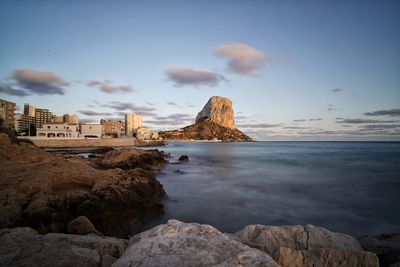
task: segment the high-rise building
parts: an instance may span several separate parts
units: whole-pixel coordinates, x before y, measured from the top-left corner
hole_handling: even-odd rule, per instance
[[[70,124],[79,124],[79,119],[78,115],[76,115],[64,114],[63,117],[63,122]]]
[[[0,117],[4,122],[7,126],[9,126],[14,127],[15,121],[15,114],[16,104],[12,102],[7,101],[2,99],[0,99]]]
[[[142,127],[143,123],[143,116],[139,114],[125,114],[125,132],[127,136],[133,136],[135,132],[136,133],[138,128]]]
[[[25,103],[24,106],[24,115],[31,116],[31,117],[35,117],[35,113],[36,107],[32,105],[28,104],[30,103]]]
[[[35,121],[35,117],[26,115],[24,114],[16,114],[15,117],[15,128],[16,132],[20,135],[32,136],[36,135]]]
[[[104,134],[107,136],[112,136],[117,137],[123,135],[125,132],[124,125],[122,121],[118,121],[101,119],[100,122],[100,124],[104,126]]]
[[[52,113],[47,109],[42,109],[36,108],[35,110],[36,128],[40,128],[42,127],[44,123],[48,123],[51,122],[52,117]]]

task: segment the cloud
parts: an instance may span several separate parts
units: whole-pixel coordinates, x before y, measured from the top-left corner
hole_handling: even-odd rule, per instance
[[[109,116],[113,114],[106,112],[99,112],[87,110],[79,110],[78,112],[85,115],[90,116]]]
[[[106,80],[102,81],[96,80],[91,80],[87,82],[87,85],[92,87],[96,87],[102,91],[106,93],[129,93],[134,91],[134,90],[131,85],[115,85],[111,83],[113,82]]]
[[[91,118],[80,118],[79,121],[80,123],[87,124],[95,123],[99,123],[99,121]]]
[[[155,113],[156,109],[152,106],[140,106],[133,104],[135,103],[128,102],[110,101],[109,103],[100,105],[103,107],[106,107],[111,108],[118,111],[125,111],[123,112],[117,113],[115,114],[121,115],[127,113],[138,113],[147,116],[154,116],[157,114]]]
[[[145,120],[145,124],[146,123],[154,124],[158,126],[167,125],[173,126],[180,125],[188,124],[189,123],[194,122],[194,115],[185,113],[174,113],[176,114],[172,114],[165,116],[153,116],[153,119],[149,120]]]
[[[320,121],[323,119],[321,118],[313,118],[309,119],[309,121]]]
[[[253,124],[237,124],[238,127],[245,128],[270,128],[277,127],[280,125],[278,124],[272,124],[260,123],[258,123]]]
[[[398,121],[388,120],[380,120],[368,119],[357,118],[353,119],[344,119],[340,121],[336,121],[336,123],[346,123],[355,124],[372,123],[391,123],[396,122]]]
[[[344,90],[345,89],[339,88],[335,88],[330,90],[332,92],[336,92],[334,93],[339,92],[340,92]]]
[[[400,128],[400,126],[399,124],[395,125],[387,124],[373,124],[369,125],[363,125],[360,127],[361,129],[372,130],[376,130],[393,129]]]
[[[48,72],[38,71],[30,69],[16,69],[13,74],[12,77],[17,84],[21,87],[35,94],[43,95],[48,94],[58,94],[62,95],[65,94],[64,88],[70,84],[62,78],[58,76],[52,72]]]
[[[167,102],[167,104],[173,106],[177,106],[178,104],[172,101],[168,101],[170,102]]]
[[[395,116],[400,116],[400,109],[392,109],[388,110],[380,110],[371,112],[367,112],[363,114],[365,115],[370,116],[380,116],[384,115]]]
[[[257,72],[260,68],[264,66],[269,59],[264,53],[249,46],[242,44],[226,44],[218,47],[215,52],[219,56],[228,59],[228,69],[235,73],[245,76],[252,77],[257,76]]]
[[[286,126],[288,127],[283,127],[283,129],[297,130],[310,129],[310,127],[293,126]]]
[[[307,120],[305,119],[296,119],[298,120],[293,120],[293,122],[303,122]]]
[[[25,96],[30,95],[27,91],[19,89],[15,89],[10,86],[12,85],[1,83],[0,84],[0,93],[3,93],[14,96],[18,96],[22,97]]]
[[[172,67],[166,70],[166,74],[170,80],[174,82],[174,86],[179,87],[188,85],[199,86],[209,86],[213,87],[218,85],[220,81],[227,81],[226,78],[214,71],[205,69],[196,69],[181,67]]]

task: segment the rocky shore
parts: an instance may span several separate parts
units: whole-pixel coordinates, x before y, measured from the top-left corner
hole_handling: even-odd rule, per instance
[[[131,231],[139,226],[146,217],[162,212],[166,192],[153,175],[166,164],[168,155],[158,150],[122,149],[97,149],[91,158],[70,158],[46,152],[32,144],[12,142],[5,133],[0,135],[0,266],[274,266],[400,266],[400,236],[396,234],[356,238],[340,233],[335,233],[321,227],[310,225],[282,226],[248,225],[235,234],[222,233],[212,226],[173,220],[131,237]]]

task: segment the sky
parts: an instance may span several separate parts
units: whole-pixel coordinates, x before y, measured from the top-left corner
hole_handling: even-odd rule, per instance
[[[238,128],[258,140],[400,140],[400,1],[148,1],[42,1],[2,0],[0,6],[0,98],[15,102],[21,112],[26,102],[59,115],[66,113],[79,115],[81,121],[96,123],[102,118],[123,120],[123,113],[143,113],[145,124],[155,130],[176,129],[194,123],[195,117],[212,95],[224,96],[232,100]]]

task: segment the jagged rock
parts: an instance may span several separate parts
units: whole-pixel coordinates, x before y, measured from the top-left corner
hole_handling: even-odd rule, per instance
[[[243,244],[220,232],[216,229],[208,225],[202,225],[194,223],[183,223],[176,220],[169,220],[167,224],[157,226],[147,231],[134,236],[129,240],[129,246],[124,253],[113,265],[114,267],[131,266],[204,266],[266,266],[277,267],[279,266],[270,256],[259,250],[251,248]]]
[[[135,226],[139,226],[142,219],[151,214],[162,212],[165,192],[161,184],[157,181],[152,173],[139,168],[132,169],[108,168],[99,163],[103,158],[90,159],[78,158],[66,158],[46,152],[39,148],[26,143],[11,143],[7,135],[0,133],[0,228],[9,228],[23,226],[29,226],[37,230],[41,233],[56,232],[65,232],[67,228],[67,223],[79,216],[86,216],[98,230],[107,235],[120,236],[127,236]],[[132,166],[149,166],[155,162],[164,160],[162,156],[155,152],[140,152],[134,151],[142,155],[140,163],[135,165],[133,157],[129,161]],[[130,152],[119,152],[125,155]],[[148,162],[145,155],[149,155]],[[119,227],[114,227],[118,223]],[[35,161],[30,160],[34,157]],[[122,158],[119,162],[123,162]]]
[[[227,98],[218,96],[212,96],[202,110],[197,114],[196,119],[196,123],[197,123],[203,120],[208,120],[215,123],[230,129],[235,129],[234,112],[232,106],[232,101]]]
[[[190,158],[186,155],[181,155],[178,160],[179,161],[188,161],[189,159]]]
[[[344,234],[331,232],[321,227],[317,227],[312,225],[298,226],[284,226],[280,227],[276,226],[252,225],[248,225],[238,233],[242,242],[252,247],[260,249],[273,257],[282,267],[288,266],[379,266],[378,260],[375,254],[368,252],[364,252],[357,240],[350,236]]]
[[[61,234],[54,234],[40,235],[33,229],[24,227],[22,228],[4,229],[0,230],[0,266],[73,266],[110,266],[123,252],[127,245],[127,240],[94,236],[81,236]]]
[[[396,233],[392,233],[390,234],[383,234],[376,236],[363,236],[358,238],[358,240],[364,250],[374,252],[379,257],[380,266],[400,266],[400,234]]]
[[[67,228],[68,233],[73,234],[85,235],[91,233],[93,233],[101,235],[101,234],[94,226],[87,217],[83,216],[79,216],[68,223]]]

